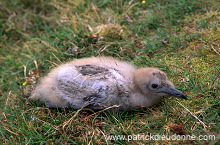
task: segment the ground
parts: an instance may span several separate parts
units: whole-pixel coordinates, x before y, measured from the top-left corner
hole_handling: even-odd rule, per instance
[[[216,0],[149,0],[145,1],[133,0],[106,0],[102,1],[76,0],[63,1],[59,0],[16,0],[12,1],[2,0],[0,4],[0,99],[0,141],[4,144],[132,144],[136,145],[149,143],[156,144],[217,144],[220,138],[220,119],[219,115],[220,83],[220,3]],[[90,56],[112,56],[132,63],[140,67],[147,66],[156,67],[166,72],[176,87],[188,95],[189,100],[182,100],[168,97],[154,107],[136,109],[116,113],[107,111],[95,112],[90,110],[50,109],[37,102],[32,102],[27,99],[40,77],[44,76],[53,68],[62,63],[75,59]],[[147,140],[143,138],[137,139],[138,135],[176,135],[204,136],[215,135],[215,140],[208,139],[198,140]],[[118,139],[119,135],[125,136],[127,139]]]

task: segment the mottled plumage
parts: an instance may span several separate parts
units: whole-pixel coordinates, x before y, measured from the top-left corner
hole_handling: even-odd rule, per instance
[[[142,68],[138,69],[129,63],[120,61],[109,57],[92,57],[90,58],[78,59],[58,67],[53,70],[45,77],[41,81],[33,92],[31,98],[32,99],[37,99],[43,102],[45,102],[48,107],[64,107],[77,109],[87,107],[96,110],[104,109],[116,105],[120,106],[111,110],[121,110],[128,109],[132,107],[148,107],[154,104],[162,98],[162,96],[170,95],[183,98],[186,98],[184,94],[178,90],[174,88],[172,83],[168,79],[165,73],[158,69],[154,68]]]

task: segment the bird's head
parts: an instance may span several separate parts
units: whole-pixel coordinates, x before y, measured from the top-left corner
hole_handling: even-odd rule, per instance
[[[174,87],[174,85],[168,79],[165,73],[162,71],[156,68],[153,68],[150,67],[146,68],[141,68],[136,71],[134,75],[134,80],[136,85],[141,92],[147,96],[153,96],[159,98],[165,96],[172,96],[180,98],[187,99],[186,95]]]

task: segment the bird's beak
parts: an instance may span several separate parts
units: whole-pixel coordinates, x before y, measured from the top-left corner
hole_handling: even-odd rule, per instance
[[[172,96],[184,99],[187,99],[186,95],[179,90],[172,86],[171,85],[167,91],[167,94]]]
[[[186,95],[179,90],[172,86],[167,86],[169,87],[161,87],[157,93],[164,93],[171,96],[178,97],[178,98],[187,99]]]

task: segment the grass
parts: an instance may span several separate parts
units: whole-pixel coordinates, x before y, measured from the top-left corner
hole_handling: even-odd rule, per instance
[[[4,144],[147,144],[218,144],[220,127],[219,121],[220,77],[220,13],[218,0],[207,1],[203,0],[165,0],[161,1],[149,0],[144,3],[137,0],[126,1],[112,0],[96,1],[84,0],[80,1],[36,0],[22,0],[10,1],[2,0],[0,4],[0,93],[1,114],[0,119],[0,141]],[[188,100],[179,100],[168,97],[154,107],[138,109],[116,113],[108,112],[94,112],[90,110],[50,109],[41,104],[27,100],[31,90],[41,76],[45,76],[51,69],[64,62],[78,58],[101,55],[106,56],[113,56],[132,63],[138,66],[155,66],[166,72],[175,85],[189,96]],[[172,134],[189,135],[216,135],[216,141],[204,140],[179,140],[171,141],[153,140],[149,141],[143,140],[106,140],[104,135]],[[176,101],[181,103],[199,118],[208,127],[205,127]]]

